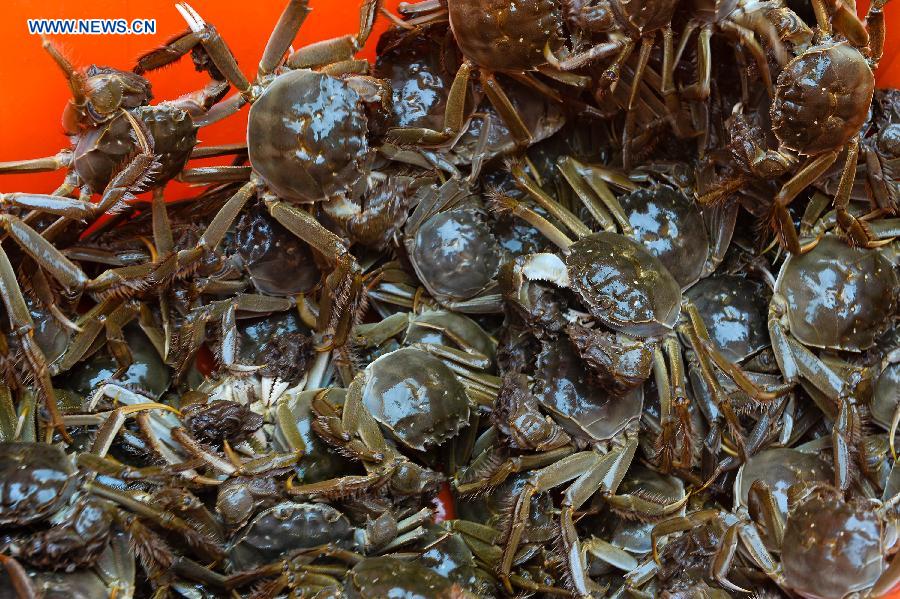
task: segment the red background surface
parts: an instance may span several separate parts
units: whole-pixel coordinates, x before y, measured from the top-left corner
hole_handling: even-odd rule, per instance
[[[174,8],[175,0],[5,0],[0,16],[0,161],[48,156],[69,145],[60,125],[60,115],[71,93],[59,70],[42,48],[39,36],[28,34],[26,19],[35,18],[156,18],[158,32],[154,35],[56,35],[51,37],[75,65],[101,64],[127,70],[132,67],[137,56],[186,28],[185,23]],[[282,0],[191,0],[192,6],[209,22],[215,25],[234,52],[244,73],[252,79],[267,38],[284,5]],[[298,34],[294,46],[355,31],[358,21],[358,4],[353,0],[309,0],[312,11]],[[176,97],[200,87],[208,80],[196,71],[187,56],[181,63],[149,75],[156,101]],[[24,191],[50,192],[62,181],[62,173],[0,176],[0,192]],[[239,114],[201,131],[200,141],[210,144],[239,142],[244,138],[247,108]],[[900,34],[889,26],[888,45],[878,73],[880,85],[900,87]],[[389,25],[382,15],[362,55],[372,59],[379,34]],[[887,7],[888,19],[900,29],[900,2],[894,2]],[[185,196],[185,186],[175,185],[167,189],[167,197]],[[385,0],[385,5],[393,11],[400,0]],[[868,0],[860,0],[860,14],[864,14]]]
[[[71,94],[65,79],[48,54],[42,49],[40,36],[28,34],[27,18],[122,18],[130,21],[136,18],[157,19],[156,35],[48,35],[76,67],[98,64],[130,71],[139,55],[162,44],[173,35],[186,30],[186,24],[175,8],[175,0],[6,0],[0,9],[0,161],[49,156],[70,145],[59,120]],[[204,19],[214,25],[237,57],[239,65],[248,78],[253,79],[267,39],[286,2],[281,0],[187,0]],[[310,0],[311,11],[294,42],[296,48],[313,41],[356,32],[360,20],[357,0]],[[189,55],[179,63],[146,76],[151,82],[155,101],[174,98],[200,88],[209,81],[208,75],[195,72]],[[0,192],[25,191],[50,193],[63,179],[63,171],[52,173],[0,176]],[[240,113],[202,130],[198,139],[207,144],[233,143],[245,140],[247,111],[245,107]],[[373,59],[378,36],[390,25],[386,17],[380,16],[369,42],[361,55]],[[169,198],[186,196],[185,186],[175,184],[166,189]],[[227,164],[228,158],[191,162],[192,166],[212,163]],[[384,5],[393,11],[400,0],[385,0]]]

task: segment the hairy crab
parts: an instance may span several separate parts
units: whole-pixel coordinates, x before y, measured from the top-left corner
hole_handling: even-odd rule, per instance
[[[363,272],[341,238],[329,231],[299,205],[320,202],[337,214],[352,215],[354,205],[349,197],[356,186],[365,181],[370,157],[368,106],[375,108],[390,101],[389,91],[382,81],[366,76],[367,64],[351,59],[369,36],[379,4],[376,0],[367,0],[361,10],[360,33],[320,42],[300,49],[282,59],[309,11],[306,0],[289,1],[270,39],[260,63],[259,76],[252,84],[242,73],[223,39],[187,3],[176,5],[218,69],[251,105],[247,141],[252,178],[227,202],[201,238],[197,247],[177,253],[178,264],[189,264],[220,244],[230,226],[250,198],[260,194],[270,214],[290,232],[307,242],[336,267],[328,279],[328,292],[324,294],[319,321],[321,332],[336,346],[342,346],[361,303]],[[334,118],[322,119],[326,112]]]

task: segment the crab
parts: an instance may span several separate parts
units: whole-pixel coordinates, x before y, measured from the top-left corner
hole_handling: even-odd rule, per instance
[[[440,187],[432,189],[428,198],[422,200],[410,218],[405,229],[404,244],[415,272],[431,296],[446,308],[468,312],[498,311],[500,299],[496,289],[496,281],[503,255],[500,247],[485,219],[485,215],[471,189],[472,182],[476,180],[478,169],[473,169],[474,175],[464,180],[450,179]]]
[[[487,0],[456,0],[442,6],[428,2],[407,5],[402,10],[418,24],[449,20],[450,28],[464,59],[450,85],[441,128],[417,127],[397,127],[388,131],[388,139],[403,144],[441,146],[453,140],[464,130],[467,89],[472,72],[477,69],[481,87],[518,145],[529,146],[535,138],[495,75],[501,73],[521,82],[557,103],[563,102],[560,93],[551,86],[534,76],[533,72],[544,72],[572,85],[583,86],[585,82],[583,77],[571,77],[550,65],[544,55],[544,45],[558,47],[561,42],[560,6],[553,0],[534,0],[518,1],[512,4]]]
[[[873,70],[882,54],[883,35],[875,35],[870,41],[867,31],[855,17],[851,19],[845,9],[839,14],[847,16],[855,32],[846,38],[834,37],[825,6],[816,11],[818,41],[789,60],[778,76],[775,95],[770,108],[771,130],[780,144],[776,150],[768,149],[765,140],[752,136],[736,138],[735,143],[738,159],[753,176],[765,179],[789,173],[791,178],[782,185],[771,206],[770,221],[782,245],[795,254],[803,249],[787,208],[795,198],[829,169],[841,156],[845,156],[839,185],[833,200],[838,223],[852,244],[868,246],[878,241],[867,224],[847,211],[860,148],[859,132],[866,121],[875,88]],[[878,32],[882,17],[880,3],[873,3],[869,27]],[[806,159],[798,166],[794,166],[802,156]],[[868,43],[861,53],[857,46],[864,45]],[[720,190],[711,195],[718,197]]]
[[[868,592],[877,597],[897,583],[897,573],[887,566],[885,556],[894,540],[893,528],[896,519],[891,501],[885,503],[861,497],[845,500],[835,488],[819,483],[795,484],[788,491],[789,510],[784,523],[769,488],[765,483],[757,482],[751,489],[752,501],[762,508],[763,523],[744,515],[728,519],[728,530],[714,558],[714,577],[727,589],[738,592],[748,592],[727,580],[727,576],[737,554],[739,543],[746,549],[747,558],[785,591],[815,599],[839,599],[855,592]],[[685,519],[660,524],[655,532],[668,534],[680,530],[688,530],[699,523],[721,517],[715,509],[691,514]],[[780,552],[780,565],[766,548],[766,542],[773,543]]]
[[[8,548],[15,558],[42,569],[71,571],[96,564],[106,550],[111,536],[114,511],[111,504],[101,498],[85,493],[88,489],[71,458],[59,446],[41,443],[0,443],[0,452],[4,456],[2,462],[6,470],[0,492],[4,498],[0,527],[27,526],[37,527],[29,533],[13,536]],[[148,510],[147,516],[162,521],[165,517],[159,510]],[[14,577],[17,573],[9,570],[9,556],[3,556],[7,571]]]
[[[725,423],[739,452],[744,450],[742,443],[744,436],[736,414],[735,391],[744,393],[751,405],[770,403],[787,392],[791,386],[781,384],[781,380],[765,374],[773,369],[774,361],[766,351],[770,344],[766,331],[768,303],[763,285],[755,281],[727,275],[713,275],[702,280],[686,292],[684,304],[688,318],[679,328],[680,344],[669,338],[662,345],[668,356],[669,372],[659,370],[657,382],[661,390],[661,429],[657,441],[657,461],[664,472],[676,467],[688,467],[693,463],[695,446],[692,432],[695,426],[685,378],[691,381],[693,402],[715,432]],[[682,348],[691,348],[682,358]],[[708,439],[703,448],[709,449]]]
[[[681,312],[681,287],[660,260],[636,241],[617,233],[605,231],[593,233],[570,212],[548,197],[542,201],[555,216],[560,215],[578,238],[574,241],[553,224],[512,197],[498,194],[492,199],[495,210],[512,214],[534,226],[562,250],[562,256],[547,252],[520,256],[505,265],[500,279],[507,303],[530,325],[555,333],[565,328],[584,360],[599,370],[601,382],[621,391],[636,387],[649,376],[653,353],[659,340],[673,332]],[[564,309],[543,286],[543,281],[571,291],[584,307],[584,312]],[[616,363],[631,370],[617,373]]]
[[[623,173],[598,165],[586,165],[568,155],[557,160],[557,167],[585,207],[604,230],[614,232],[621,230],[622,234],[637,241],[658,258],[684,289],[696,283],[702,273],[713,270],[710,259],[721,261],[721,257],[710,256],[710,243],[703,217],[692,199],[681,190],[668,184],[655,182],[648,186],[639,186]],[[617,197],[613,194],[608,183],[629,193]]]
[[[878,250],[850,247],[835,236],[827,235],[807,254],[790,256],[783,264],[777,279],[769,311],[769,331],[773,349],[780,370],[788,382],[806,381],[823,394],[831,404],[824,407],[834,418],[833,434],[835,486],[845,490],[850,483],[855,451],[853,441],[860,424],[856,393],[851,381],[843,378],[819,358],[810,348],[859,353],[873,346],[879,336],[892,326],[897,316],[899,280],[892,265]]]
[[[390,102],[390,92],[380,80],[365,76],[368,64],[351,59],[368,39],[379,4],[378,0],[367,0],[361,8],[361,26],[358,34],[327,40],[299,49],[282,59],[308,12],[306,0],[289,2],[270,38],[260,64],[259,77],[252,83],[242,74],[224,40],[185,2],[176,6],[221,73],[239,92],[242,99],[251,104],[247,142],[252,178],[225,204],[202,237],[197,247],[176,253],[179,267],[194,262],[220,244],[230,226],[250,198],[259,195],[273,218],[314,248],[336,267],[328,278],[318,323],[329,347],[342,346],[361,305],[363,272],[341,238],[326,229],[300,205],[319,203],[345,216],[351,191],[366,178],[371,157],[367,108]],[[335,118],[323,120],[317,116],[328,113]]]
[[[101,596],[112,595],[128,597],[133,595],[136,588],[135,579],[135,559],[124,534],[117,532],[111,535],[108,545],[100,555],[93,567],[78,569],[71,572],[39,570],[21,564],[15,558],[0,554],[0,582],[10,598],[64,596],[76,599],[88,599]]]
[[[897,95],[896,90],[877,90],[873,107],[873,111],[878,129],[869,136],[863,139],[862,148],[867,179],[875,206],[891,214],[900,213],[900,177],[897,172],[900,155],[900,115],[896,113]]]
[[[436,473],[417,465],[402,454],[384,437],[383,426],[388,438],[408,449],[422,451],[450,440],[469,424],[471,404],[477,405],[477,398],[484,396],[488,402],[493,384],[488,375],[478,373],[490,364],[487,359],[476,354],[437,345],[419,343],[381,355],[354,377],[345,395],[334,390],[321,392],[312,402],[312,409],[317,417],[312,427],[322,439],[343,454],[362,462],[368,474],[341,477],[331,480],[293,486],[290,491],[293,495],[337,497],[390,483],[391,490],[400,496],[419,495],[432,489],[440,479]]]
[[[750,505],[750,500],[759,500],[759,480],[768,488],[768,494],[782,519],[788,517],[790,487],[796,484],[825,484],[834,477],[830,464],[815,453],[810,453],[786,447],[766,449],[751,457],[738,471],[734,484],[735,509],[744,506],[749,508],[752,515],[761,512],[763,506],[759,504]],[[769,533],[775,536],[780,533],[766,529]],[[751,490],[756,483],[757,489]]]
[[[408,544],[424,536],[425,530],[420,526],[430,517],[431,512],[425,509],[399,522],[390,513],[386,513],[363,529],[355,528],[344,514],[328,504],[302,503],[284,501],[261,511],[234,535],[229,544],[229,554],[239,570],[251,570],[278,560],[287,554],[327,544],[335,548],[366,553],[391,550]]]
[[[691,3],[692,18],[687,23],[680,39],[675,61],[676,67],[691,36],[697,30],[697,81],[681,90],[681,94],[688,99],[706,100],[710,94],[712,62],[710,42],[714,34],[718,32],[731,39],[736,47],[749,51],[757,66],[759,74],[770,96],[774,96],[774,89],[768,61],[764,49],[757,40],[757,36],[761,36],[781,67],[787,62],[787,52],[782,43],[775,25],[770,19],[769,12],[782,8],[781,2],[765,2],[732,0],[727,2],[713,1],[701,1]]]
[[[42,233],[49,239],[57,238],[73,221],[94,222],[100,215],[122,212],[129,207],[124,203],[139,192],[151,189],[158,190],[183,171],[194,150],[199,129],[227,116],[226,110],[215,115],[208,111],[227,93],[227,84],[214,81],[201,90],[174,100],[151,105],[151,83],[139,74],[93,65],[85,69],[76,69],[49,40],[44,39],[43,46],[66,77],[73,94],[63,113],[62,125],[74,143],[72,149],[63,150],[52,157],[0,163],[0,173],[40,172],[65,168],[67,173],[64,183],[51,194],[17,193],[3,194],[0,199],[1,204],[32,210],[24,219],[27,224],[33,222],[39,213],[61,216]],[[92,204],[89,195],[100,192],[100,201]],[[80,188],[81,196],[77,199],[67,197]]]
[[[506,526],[507,536],[497,571],[506,584],[521,541],[534,535],[525,528],[531,522],[534,497],[566,484],[559,523],[567,572],[578,596],[588,596],[595,584],[588,578],[585,562],[587,553],[609,556],[597,543],[583,545],[575,532],[572,514],[597,493],[614,510],[629,517],[651,519],[665,517],[680,510],[686,500],[684,495],[672,503],[663,505],[637,495],[618,494],[617,489],[631,463],[637,444],[632,433],[641,412],[644,393],[638,388],[622,396],[609,395],[588,383],[586,371],[567,340],[545,343],[537,362],[534,387],[530,388],[525,375],[510,373],[505,376],[494,414],[495,424],[508,448],[487,447],[456,479],[457,490],[463,494],[476,493],[499,486],[510,474],[525,473],[523,489],[511,500],[515,503]],[[544,416],[538,408],[543,408],[550,416]]]

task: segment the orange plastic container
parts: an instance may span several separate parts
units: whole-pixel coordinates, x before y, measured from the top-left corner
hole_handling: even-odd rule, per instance
[[[69,145],[60,125],[60,117],[70,93],[65,81],[48,55],[42,50],[40,36],[28,34],[27,20],[37,18],[91,18],[156,19],[156,35],[50,35],[75,65],[101,64],[129,70],[137,56],[187,27],[170,0],[6,0],[0,20],[0,161],[48,156]],[[235,54],[245,74],[252,78],[267,38],[284,5],[284,0],[188,0],[204,18],[216,26]],[[298,47],[313,41],[353,32],[358,25],[358,2],[354,0],[309,0],[312,11],[300,31],[294,45]],[[149,75],[156,100],[174,98],[200,87],[209,80],[194,71],[190,59]],[[889,34],[886,51],[878,75],[881,86],[900,86],[900,2],[888,5]],[[0,191],[50,192],[62,181],[62,172],[0,177]],[[200,140],[207,144],[233,143],[244,140],[247,110],[201,131]],[[379,34],[389,25],[383,15],[361,56],[372,58]],[[167,190],[168,198],[185,195],[184,186],[172,185]],[[385,6],[393,11],[400,0],[385,0]],[[859,13],[865,14],[868,0],[860,0]]]

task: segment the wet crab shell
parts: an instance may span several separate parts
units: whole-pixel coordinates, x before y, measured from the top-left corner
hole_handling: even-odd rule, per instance
[[[553,50],[558,49],[562,34],[560,27],[562,16],[557,2],[553,0],[452,0],[447,3],[450,22],[457,43],[465,56],[480,66],[496,71],[524,71],[545,63],[544,49],[547,45]]]
[[[390,81],[393,93],[393,125],[401,127],[425,127],[439,130],[443,125],[443,117],[452,77],[443,67],[442,49],[432,38],[445,35],[446,23],[421,26],[412,30],[390,29],[379,39],[377,59],[374,68],[374,75]]]
[[[308,245],[287,230],[271,217],[263,207],[255,204],[242,214],[236,228],[235,249],[257,290],[268,295],[287,296],[310,292],[319,282],[321,275]],[[285,277],[284,272],[290,272],[292,276]]]
[[[755,481],[760,480],[766,483],[771,490],[775,501],[784,518],[788,513],[788,490],[793,484],[826,482],[833,479],[833,472],[831,466],[816,454],[803,452],[789,448],[770,448],[752,456],[740,468],[734,484],[734,501],[746,506],[750,488]]]
[[[569,284],[594,317],[615,330],[638,337],[651,337],[665,334],[673,329],[679,318],[681,306],[681,287],[659,259],[638,243],[621,235],[608,232],[600,232],[583,237],[571,245],[565,261]]]
[[[390,556],[366,558],[356,564],[348,574],[348,585],[345,590],[347,599],[360,599],[374,597],[389,597],[415,599],[430,597],[452,597],[457,596],[452,582],[434,571],[418,563]]]
[[[459,209],[438,213],[430,218],[418,228],[413,239],[407,242],[412,263],[417,274],[429,293],[439,299],[462,300],[474,297],[491,285],[498,273],[501,261],[500,248],[489,227],[475,210]]]
[[[798,505],[793,506],[785,527],[781,558],[785,578],[792,590],[809,599],[841,599],[851,593],[869,588],[879,577],[885,566],[882,523],[875,511],[876,505],[873,501],[859,498],[846,502],[838,498],[814,493]]]
[[[147,186],[164,183],[176,176],[185,166],[197,141],[198,128],[189,114],[183,109],[171,104],[162,103],[158,105],[137,107],[131,113],[143,121],[152,139],[154,155],[160,166],[149,178]],[[130,122],[121,114],[100,127],[91,130],[80,137],[76,146],[74,164],[76,172],[95,193],[103,192],[113,175],[138,149]]]
[[[252,167],[280,198],[301,202],[310,203],[345,193],[361,178],[362,163],[369,151],[367,138],[368,120],[361,96],[342,79],[300,68],[277,76],[250,109],[247,132],[249,157]]]
[[[705,324],[712,339],[728,359],[734,362],[739,362],[769,346],[769,339],[767,331],[768,294],[765,286],[757,281],[733,275],[715,275],[701,280],[689,290],[685,294],[695,305]]]
[[[813,155],[841,147],[858,132],[866,120],[875,89],[874,75],[864,56],[847,42],[828,42],[809,49],[789,62],[778,77],[776,95],[772,103],[771,118],[774,133],[787,148],[809,155]]]
[[[410,347],[397,350],[384,355],[375,360],[352,381],[348,393],[361,393],[362,402],[376,420],[390,431],[393,437],[405,445],[414,449],[423,450],[430,446],[438,445],[453,437],[468,423],[470,410],[466,390],[451,369],[440,360],[424,351]]]
[[[610,5],[614,15],[621,28],[630,31],[633,35],[638,36],[648,32],[657,31],[670,24],[671,24],[677,3],[671,0],[611,0]]]
[[[636,190],[618,199],[625,210],[633,230],[631,236],[658,258],[683,288],[689,287],[699,279],[707,258],[709,243],[703,218],[692,199],[682,192],[668,185],[662,184]]]
[[[900,403],[900,362],[887,365],[877,379],[870,406],[870,410],[873,420],[887,430],[891,425],[894,413]]]
[[[551,342],[545,342],[537,359],[535,383],[533,389],[535,396],[543,407],[554,415],[557,422],[569,434],[577,438],[600,442],[609,441],[639,420],[643,406],[643,392],[640,386],[622,396],[615,396],[594,385],[570,341],[562,338]]]
[[[22,526],[48,518],[61,509],[73,494],[76,487],[75,468],[60,446],[41,443],[0,443],[0,526],[16,525]]]
[[[897,314],[899,281],[892,264],[877,251],[850,247],[843,241],[833,236],[826,236],[811,250],[804,254],[790,256],[783,265],[776,284],[775,293],[784,298],[791,332],[802,344],[816,347],[852,351],[862,351],[874,345],[876,339],[889,328]]]
[[[353,548],[356,530],[341,512],[327,504],[282,502],[258,514],[233,540],[229,553],[238,568],[249,569],[281,559],[286,553],[327,544],[347,549]]]

